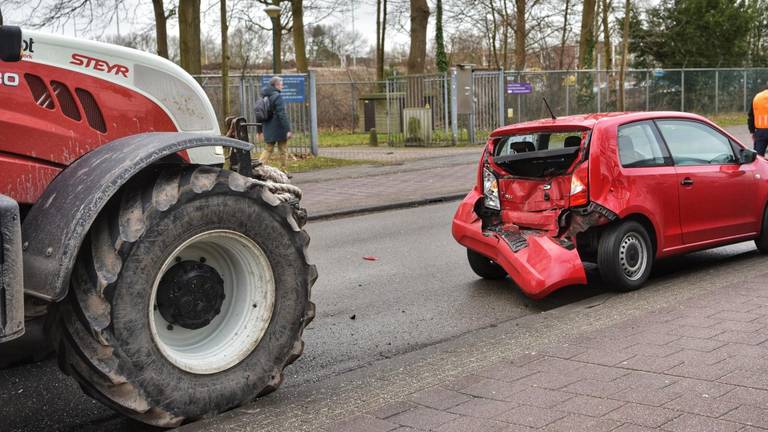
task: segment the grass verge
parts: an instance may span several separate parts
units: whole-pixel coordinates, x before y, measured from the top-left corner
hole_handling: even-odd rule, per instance
[[[309,156],[295,160],[289,160],[287,170],[290,173],[297,173],[350,166],[367,165],[380,165],[380,162],[348,159],[342,159],[319,156]],[[269,163],[275,166],[279,165],[276,158],[273,158]]]
[[[737,126],[746,126],[747,122],[747,115],[744,113],[723,113],[719,114],[707,116],[709,118],[715,123],[722,127]]]

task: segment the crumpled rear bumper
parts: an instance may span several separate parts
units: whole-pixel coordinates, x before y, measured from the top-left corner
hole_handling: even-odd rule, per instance
[[[569,250],[559,244],[551,237],[544,235],[530,235],[526,236],[527,246],[514,253],[508,242],[497,233],[488,231],[483,232],[480,219],[473,209],[477,201],[482,195],[479,191],[473,189],[460,205],[453,219],[452,234],[459,243],[470,249],[488,257],[503,267],[508,274],[526,295],[535,299],[543,298],[554,291],[565,286],[577,284],[586,284],[587,280],[583,265],[576,249]]]

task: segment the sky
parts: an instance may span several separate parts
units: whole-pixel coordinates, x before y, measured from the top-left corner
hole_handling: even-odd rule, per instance
[[[371,46],[375,43],[376,15],[375,3],[371,0],[362,1],[353,0],[349,11],[338,13],[327,18],[323,23],[333,25],[343,25],[348,32],[353,30],[361,34],[366,41],[366,46]],[[150,0],[126,0],[125,4],[106,26],[104,36],[115,34],[124,34],[134,31],[143,31],[150,28],[154,25],[153,11]],[[203,20],[203,33],[218,34],[218,0],[202,0]],[[18,25],[23,27],[31,13],[31,6],[14,9],[3,8],[4,0],[0,0],[0,7],[3,11],[6,23]],[[43,30],[49,32],[93,39],[101,36],[101,32],[85,32],[81,29],[76,30],[75,22],[70,22],[62,26],[47,26]],[[406,35],[392,31],[388,33],[388,47],[394,44],[403,43],[408,40]],[[177,21],[169,21],[169,34],[176,34],[178,30]],[[83,27],[83,19],[77,27]],[[266,13],[263,19],[266,23]]]

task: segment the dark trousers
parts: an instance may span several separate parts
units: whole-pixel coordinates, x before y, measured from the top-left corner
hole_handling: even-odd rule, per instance
[[[768,129],[756,129],[754,136],[754,150],[758,152],[758,155],[765,156],[768,145]]]

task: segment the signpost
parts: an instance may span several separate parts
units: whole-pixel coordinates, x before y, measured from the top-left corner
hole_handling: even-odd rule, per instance
[[[284,87],[281,93],[284,101],[287,103],[304,103],[306,94],[306,75],[279,75],[283,79]],[[268,86],[272,75],[265,75],[261,77],[261,87]]]

